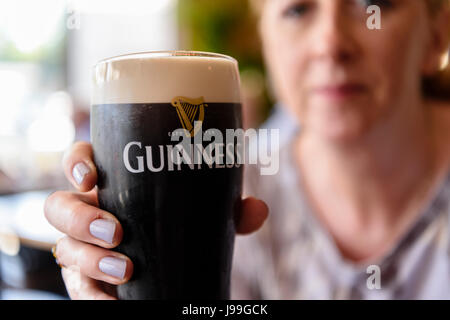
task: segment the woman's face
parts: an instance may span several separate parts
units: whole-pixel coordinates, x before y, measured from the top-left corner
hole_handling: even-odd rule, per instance
[[[419,0],[266,0],[261,19],[261,29],[264,53],[278,98],[295,113],[304,129],[330,139],[345,140],[358,138],[367,134],[390,118],[406,116],[421,101],[421,79],[424,74],[434,69],[439,58],[439,52],[433,42],[432,24],[425,1]],[[367,21],[371,15],[366,12],[368,5],[377,4],[381,10],[381,29],[370,30],[367,25]]]

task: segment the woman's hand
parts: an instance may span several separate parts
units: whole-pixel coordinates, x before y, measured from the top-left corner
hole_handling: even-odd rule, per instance
[[[91,145],[85,142],[78,142],[64,155],[63,166],[66,177],[80,192],[58,191],[51,194],[47,199],[45,205],[45,215],[48,221],[57,229],[67,235],[58,241],[53,253],[59,264],[63,267],[62,274],[68,293],[72,299],[116,299],[115,286],[127,282],[133,273],[133,262],[123,254],[110,250],[118,245],[122,241],[123,230],[118,220],[110,213],[98,208],[97,190],[96,185],[97,173],[93,160],[93,153]],[[241,234],[249,234],[259,229],[268,215],[268,209],[264,202],[251,198],[243,199],[241,214],[236,222],[236,231]]]

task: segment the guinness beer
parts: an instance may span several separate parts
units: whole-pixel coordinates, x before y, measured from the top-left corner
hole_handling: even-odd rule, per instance
[[[239,130],[241,126],[240,84],[237,63],[233,58],[217,54],[178,51],[174,52],[152,52],[126,55],[100,61],[94,68],[91,116],[91,137],[98,174],[98,195],[100,207],[116,215],[124,229],[123,241],[117,249],[131,258],[134,263],[134,274],[129,282],[118,287],[119,299],[228,299],[230,294],[230,275],[235,234],[234,215],[239,211],[242,183],[242,165],[239,160],[237,139],[225,139],[229,130]]]

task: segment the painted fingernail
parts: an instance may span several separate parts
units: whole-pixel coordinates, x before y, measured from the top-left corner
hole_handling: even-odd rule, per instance
[[[82,162],[80,162],[75,165],[72,171],[72,174],[74,178],[78,185],[81,185],[82,181],[83,182],[85,175],[89,173],[90,170],[89,169],[87,165]]]
[[[89,229],[91,234],[91,235],[108,243],[112,244],[116,226],[116,224],[112,221],[104,219],[97,219],[90,223]]]
[[[120,279],[123,279],[125,275],[126,267],[126,260],[120,258],[110,257],[105,257],[100,260],[99,265],[99,269],[104,273]]]

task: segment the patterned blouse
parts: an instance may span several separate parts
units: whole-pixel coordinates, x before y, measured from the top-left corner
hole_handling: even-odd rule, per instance
[[[305,198],[289,144],[279,149],[280,167],[278,174],[271,176],[261,176],[256,165],[247,166],[245,170],[244,186],[245,194],[260,198],[268,204],[270,211],[269,217],[262,229],[250,236],[237,236],[233,263],[231,299],[450,299],[450,172],[437,190],[425,209],[397,244],[382,258],[369,264],[356,264],[345,259],[341,254],[331,236],[315,216]]]

